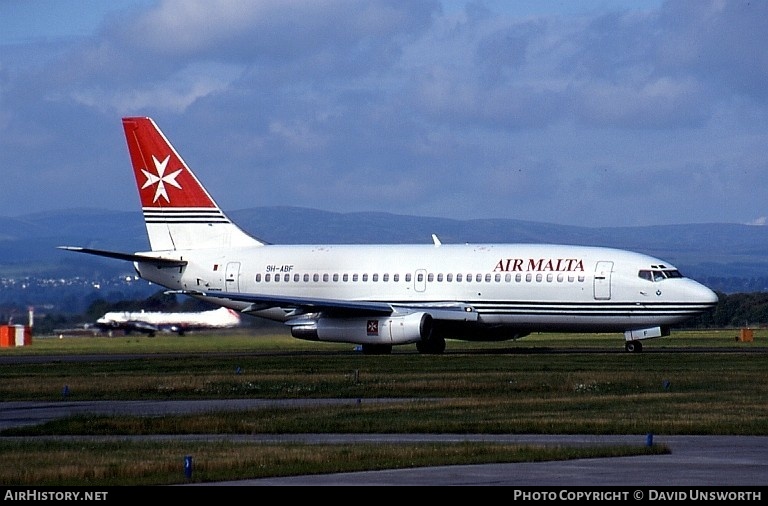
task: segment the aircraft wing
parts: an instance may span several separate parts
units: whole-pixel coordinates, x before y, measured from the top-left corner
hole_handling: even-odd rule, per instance
[[[139,321],[130,321],[126,322],[122,325],[125,329],[152,334],[160,330],[158,327],[154,325]]]
[[[245,308],[242,312],[249,312],[278,307],[283,308],[293,309],[299,314],[318,312],[325,312],[348,315],[387,315],[394,312],[392,305],[383,302],[355,301],[331,299],[322,299],[268,295],[263,295],[234,292],[212,291],[208,292],[198,291],[174,291],[166,293],[179,293],[192,296],[199,296],[217,298],[251,303],[250,307]]]
[[[251,303],[242,312],[249,312],[278,307],[295,310],[291,316],[298,316],[308,313],[322,312],[332,316],[343,317],[389,315],[394,313],[427,312],[437,319],[450,320],[460,320],[464,321],[477,319],[477,312],[469,305],[458,302],[423,303],[417,304],[395,304],[387,302],[313,298],[250,294],[235,292],[224,292],[181,291],[169,293],[179,293],[190,295],[225,299]]]

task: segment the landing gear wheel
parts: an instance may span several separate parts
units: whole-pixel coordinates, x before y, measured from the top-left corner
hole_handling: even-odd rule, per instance
[[[362,351],[364,355],[386,355],[392,353],[392,345],[378,344],[362,344]]]
[[[627,352],[634,353],[638,353],[642,351],[642,343],[639,341],[627,341],[625,344],[625,348]]]
[[[445,340],[441,338],[431,338],[433,339],[423,340],[416,343],[417,350],[422,354],[441,354],[445,351],[446,345]]]

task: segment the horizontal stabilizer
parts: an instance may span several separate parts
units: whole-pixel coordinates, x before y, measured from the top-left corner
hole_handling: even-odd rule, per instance
[[[146,255],[125,253],[72,246],[59,246],[58,249],[78,252],[133,262],[141,262],[155,264],[164,267],[179,267],[187,265],[187,261],[183,260],[162,258]]]

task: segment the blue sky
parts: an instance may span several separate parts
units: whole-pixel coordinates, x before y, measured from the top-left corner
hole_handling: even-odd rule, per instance
[[[591,226],[632,226],[697,223],[764,223],[768,214],[765,182],[768,177],[768,2],[700,0],[656,1],[369,1],[331,0],[198,1],[4,0],[0,3],[0,167],[5,177],[0,189],[0,217],[81,207],[140,212],[120,120],[122,116],[151,115],[224,210],[264,206],[299,206],[339,212],[374,211],[460,219],[503,218]]]

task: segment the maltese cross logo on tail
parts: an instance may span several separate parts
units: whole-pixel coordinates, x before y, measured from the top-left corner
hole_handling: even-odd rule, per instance
[[[170,204],[170,200],[166,190],[166,183],[178,189],[182,189],[181,185],[176,181],[176,177],[182,172],[182,168],[166,175],[165,173],[170,156],[169,154],[161,163],[154,155],[152,156],[157,174],[150,173],[145,169],[141,169],[147,179],[141,190],[153,185],[157,185],[153,199],[153,203],[158,201],[161,196]]]

